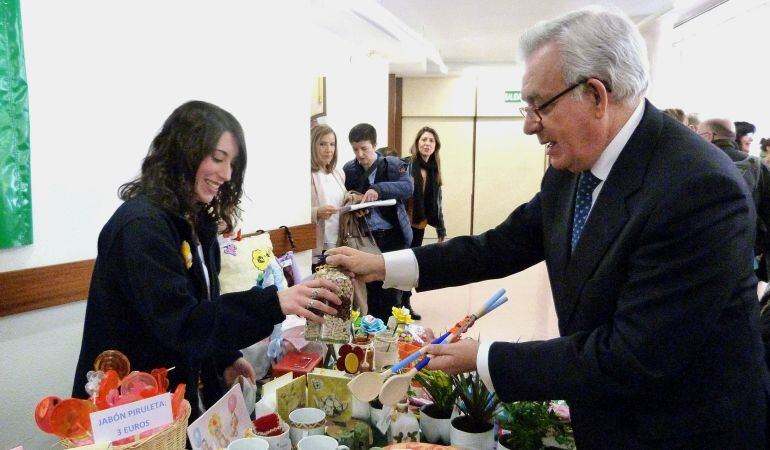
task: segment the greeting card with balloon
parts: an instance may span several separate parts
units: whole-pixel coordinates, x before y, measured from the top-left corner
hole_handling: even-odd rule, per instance
[[[234,440],[248,436],[247,431],[253,427],[245,403],[244,397],[239,384],[235,383],[231,389],[217,402],[187,428],[187,434],[193,450],[198,450],[216,448],[226,448]]]

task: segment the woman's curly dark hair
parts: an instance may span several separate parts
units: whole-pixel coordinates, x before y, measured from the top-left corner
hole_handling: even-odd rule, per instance
[[[239,207],[247,158],[244,135],[241,126],[232,114],[215,105],[201,101],[190,101],[178,107],[168,118],[159,133],[155,137],[142,164],[141,173],[137,178],[121,186],[118,191],[119,197],[124,201],[141,194],[147,195],[151,202],[164,209],[187,218],[196,229],[201,217],[216,222],[222,220],[225,224],[225,232],[232,231],[241,211]],[[239,149],[238,157],[234,159],[231,180],[220,186],[217,196],[209,204],[201,205],[195,201],[194,185],[197,169],[204,158],[213,153],[220,138],[226,131],[231,133]]]

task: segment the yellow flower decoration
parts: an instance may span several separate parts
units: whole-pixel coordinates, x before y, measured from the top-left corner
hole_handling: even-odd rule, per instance
[[[358,318],[360,315],[360,311],[358,310],[353,309],[351,312],[350,317],[351,315],[350,320],[351,322],[355,322]]]
[[[252,253],[252,261],[255,267],[261,271],[266,270],[269,264],[269,260],[273,255],[270,249],[266,248],[255,249]]]
[[[191,249],[190,244],[184,239],[182,242],[180,251],[184,261],[186,268],[189,269],[192,267],[193,261]]]
[[[392,307],[392,314],[396,319],[397,323],[402,324],[408,324],[413,323],[413,319],[412,319],[408,308],[402,307],[401,308],[397,307]]]

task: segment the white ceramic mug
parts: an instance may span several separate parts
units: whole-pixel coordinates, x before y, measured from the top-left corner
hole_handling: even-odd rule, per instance
[[[298,450],[350,450],[348,446],[340,445],[337,440],[329,436],[323,435],[312,435],[304,438],[300,440],[297,446]]]
[[[257,437],[249,437],[247,438],[243,438],[237,439],[233,441],[228,445],[227,450],[268,450],[269,446],[268,442],[261,438]]]
[[[292,450],[292,444],[289,437],[290,429],[289,425],[286,423],[282,423],[282,431],[280,435],[274,436],[261,436],[262,439],[266,440],[269,444],[269,450]]]
[[[313,435],[323,435],[325,431],[326,414],[323,410],[316,408],[300,408],[294,410],[289,414],[290,430],[290,436],[292,445],[297,445],[301,439]]]

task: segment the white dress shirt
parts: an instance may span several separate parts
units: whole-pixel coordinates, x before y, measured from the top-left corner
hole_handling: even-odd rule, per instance
[[[645,106],[645,101],[641,100],[628,120],[617,134],[607,146],[591,169],[592,174],[602,180],[592,193],[592,207],[596,200],[612,167],[635,130],[641,121]],[[411,249],[383,253],[385,265],[385,278],[383,282],[383,288],[395,288],[408,291],[417,286],[419,279],[419,268],[415,255]],[[488,389],[494,393],[494,388],[489,370],[488,363],[489,350],[493,342],[481,342],[477,355],[477,371]]]

